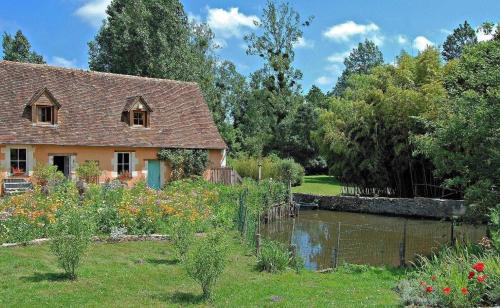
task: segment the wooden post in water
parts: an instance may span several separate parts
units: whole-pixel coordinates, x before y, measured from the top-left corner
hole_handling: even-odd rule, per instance
[[[341,228],[341,224],[339,221],[338,226],[337,237],[336,248],[334,248],[333,254],[334,260],[333,267],[336,268],[337,268],[340,249],[340,236]]]
[[[455,241],[454,228],[454,217],[451,217],[451,231],[450,229],[451,237],[451,245],[454,245]]]
[[[406,250],[407,232],[407,220],[405,220],[403,230],[403,238],[401,243],[400,244],[400,266],[403,267],[406,265]]]

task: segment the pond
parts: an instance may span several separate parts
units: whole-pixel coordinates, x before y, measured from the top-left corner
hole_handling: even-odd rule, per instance
[[[304,259],[306,268],[314,270],[319,270],[332,267],[334,260],[334,249],[337,249],[337,260],[339,264],[344,263],[399,266],[402,251],[407,263],[414,261],[417,255],[428,255],[442,246],[450,243],[452,237],[458,240],[472,242],[478,242],[486,233],[486,227],[482,225],[477,226],[465,224],[452,225],[450,221],[442,221],[404,218],[376,215],[318,210],[301,210],[296,218],[285,219],[276,221],[263,226],[262,236],[282,242],[288,245],[293,244],[297,246],[297,252]]]

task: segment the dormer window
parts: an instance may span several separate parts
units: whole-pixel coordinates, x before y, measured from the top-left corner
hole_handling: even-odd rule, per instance
[[[146,123],[146,112],[144,111],[138,110],[134,110],[133,113],[133,125],[136,126],[140,126],[145,127]]]
[[[26,107],[31,107],[32,121],[35,124],[49,125],[53,125],[57,124],[58,116],[58,111],[61,106],[51,93],[47,88],[42,88],[35,93],[28,103]]]
[[[52,120],[53,118],[53,107],[43,106],[37,106],[38,116],[37,122],[40,123],[54,124]]]
[[[122,116],[124,120],[123,121],[128,123],[131,127],[136,128],[148,128],[150,124],[150,115],[153,110],[151,109],[142,96],[135,96],[127,99],[127,101]]]

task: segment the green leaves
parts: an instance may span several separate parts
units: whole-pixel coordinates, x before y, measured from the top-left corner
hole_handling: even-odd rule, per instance
[[[31,46],[27,38],[23,34],[19,29],[13,37],[5,32],[3,35],[3,44],[2,42],[3,50],[4,60],[20,62],[35,63],[42,64],[46,64],[42,56],[31,50]]]

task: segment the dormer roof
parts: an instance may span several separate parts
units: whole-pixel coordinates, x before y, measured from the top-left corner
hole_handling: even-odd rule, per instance
[[[60,109],[61,105],[51,92],[45,87],[43,87],[35,92],[26,105],[30,107],[37,103],[40,99],[43,96],[47,97],[50,103],[54,106]]]
[[[126,103],[123,111],[125,112],[129,112],[134,109],[139,109],[151,112],[153,111],[141,94],[136,96],[129,97],[126,99]]]

